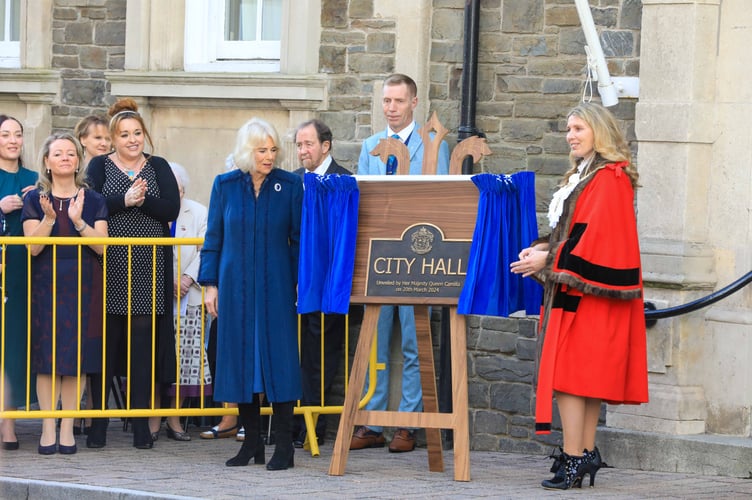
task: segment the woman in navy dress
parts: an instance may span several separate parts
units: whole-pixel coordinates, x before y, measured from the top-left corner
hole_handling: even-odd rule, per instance
[[[276,443],[274,454],[267,465],[268,470],[286,469],[293,466],[292,421],[295,400],[300,399],[302,393],[298,355],[296,293],[303,186],[299,176],[275,167],[280,154],[278,134],[269,123],[254,117],[240,128],[233,157],[238,169],[218,176],[214,182],[210,200],[207,228],[201,254],[199,281],[206,288],[204,301],[208,312],[218,319],[215,400],[238,403],[240,423],[245,429],[245,439],[238,454],[225,463],[229,466],[247,465],[252,457],[257,464],[264,461],[263,443],[260,439],[259,395],[263,392],[273,406]]]
[[[40,409],[51,410],[61,401],[63,410],[76,410],[81,396],[79,389],[83,384],[86,374],[101,371],[102,315],[103,306],[102,267],[99,258],[103,251],[103,245],[92,245],[81,248],[80,262],[77,246],[54,246],[38,244],[28,246],[32,255],[31,332],[31,370],[36,373],[37,393]],[[49,136],[42,147],[39,186],[25,197],[22,216],[24,235],[30,237],[64,236],[71,237],[107,237],[107,211],[104,198],[96,192],[85,189],[84,172],[79,166],[83,159],[83,150],[77,140],[67,132]],[[38,452],[46,455],[56,453],[71,454],[76,452],[72,418],[61,419],[59,448],[57,447],[55,418],[45,418],[43,422]]]

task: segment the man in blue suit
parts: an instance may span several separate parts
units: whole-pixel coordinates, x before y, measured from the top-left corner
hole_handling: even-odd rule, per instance
[[[412,117],[418,102],[416,83],[408,75],[394,74],[386,78],[383,85],[382,107],[387,123],[387,128],[371,136],[364,141],[360,155],[357,173],[361,175],[380,175],[395,174],[396,166],[391,158],[386,165],[379,157],[370,155],[381,139],[397,136],[407,146],[410,156],[410,175],[422,174],[424,147],[422,139],[417,130],[419,126]],[[414,312],[412,306],[382,306],[377,328],[377,349],[378,363],[385,363],[386,369],[378,372],[375,393],[364,409],[379,411],[387,410],[389,395],[389,347],[395,311],[398,311],[401,328],[401,341],[403,357],[402,390],[399,411],[411,412],[422,411],[423,407]],[[381,427],[360,426],[354,433],[350,445],[350,450],[385,446],[385,439]],[[415,448],[414,429],[399,428],[395,433],[389,447],[389,452],[408,452]],[[443,140],[438,151],[437,174],[447,174],[449,169],[449,147]]]

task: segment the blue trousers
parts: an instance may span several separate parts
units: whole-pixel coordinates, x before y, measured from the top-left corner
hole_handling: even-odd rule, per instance
[[[383,411],[387,410],[389,398],[389,364],[390,344],[395,310],[398,311],[401,329],[401,343],[403,358],[402,381],[402,393],[398,411],[405,412],[418,412],[423,410],[422,391],[420,377],[417,340],[414,311],[413,306],[382,306],[377,325],[377,358],[379,363],[384,363],[386,369],[377,372],[376,388],[372,398],[366,405],[365,409],[370,410]],[[379,432],[383,431],[381,426],[368,426],[372,431]]]

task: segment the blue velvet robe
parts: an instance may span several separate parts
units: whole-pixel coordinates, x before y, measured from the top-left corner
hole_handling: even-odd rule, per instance
[[[236,170],[217,176],[214,182],[209,205],[207,229],[201,255],[199,282],[204,286],[218,286],[218,325],[215,388],[214,400],[226,402],[251,402],[254,392],[264,392],[270,402],[294,401],[302,396],[298,353],[296,295],[303,188],[300,176],[274,168],[264,181],[259,196],[255,199],[250,173]]]

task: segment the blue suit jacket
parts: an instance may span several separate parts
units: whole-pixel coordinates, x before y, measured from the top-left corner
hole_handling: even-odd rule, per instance
[[[388,137],[386,128],[385,129],[367,138],[363,143],[359,159],[357,173],[360,175],[386,175],[386,164],[377,156],[370,155],[370,151],[374,149],[378,144],[380,140]],[[406,145],[410,154],[410,175],[420,175],[422,171],[424,148],[421,136],[418,132],[419,125],[417,125],[410,136]],[[450,157],[448,144],[443,140],[440,145],[437,167],[437,174],[448,174]],[[430,133],[432,139],[436,134]]]

